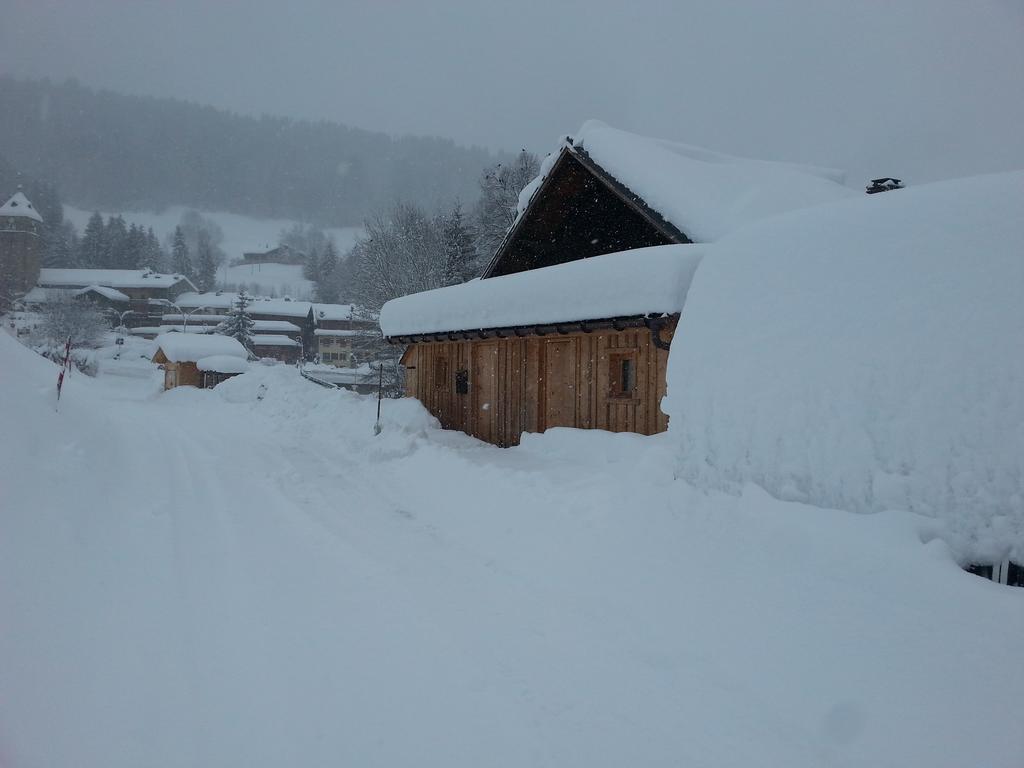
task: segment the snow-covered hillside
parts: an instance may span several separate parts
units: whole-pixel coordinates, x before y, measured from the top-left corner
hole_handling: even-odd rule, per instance
[[[224,236],[221,246],[229,260],[241,259],[243,253],[249,251],[265,251],[277,246],[279,234],[297,222],[285,219],[257,219],[233,213],[199,211],[202,215],[216,222],[222,229]],[[188,209],[176,205],[159,213],[149,212],[101,212],[105,217],[119,213],[129,225],[133,223],[146,228],[152,227],[162,243],[166,241],[180,222],[182,214]],[[352,245],[362,230],[357,227],[342,228],[327,228],[323,231],[333,238],[340,254],[344,254]],[[64,215],[81,233],[93,212],[64,205]]]
[[[1024,593],[963,573],[934,534],[934,522],[906,513],[857,515],[778,501],[749,485],[739,496],[702,492],[677,479],[671,434],[652,438],[555,430],[505,451],[444,431],[412,400],[384,402],[382,435],[374,437],[375,400],[313,386],[287,366],[259,367],[208,392],[187,388],[159,394],[159,373],[140,358],[105,361],[96,380],[72,373],[57,413],[53,405],[56,368],[0,332],[0,417],[9,438],[0,443],[0,764],[8,768],[73,765],[88,768],[320,765],[569,766],[964,766],[1019,768],[1024,743],[1016,704],[1024,682],[1018,639],[1024,635]]]
[[[906,509],[941,519],[945,536],[964,561],[1024,560],[1024,257],[1024,172],[957,180],[856,199],[767,219],[740,230],[708,248],[691,286],[669,361],[667,411],[685,477],[715,488],[757,483],[778,497],[859,511]]]

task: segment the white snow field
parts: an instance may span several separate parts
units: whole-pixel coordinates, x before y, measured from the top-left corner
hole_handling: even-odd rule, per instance
[[[440,429],[415,401],[384,402],[382,434],[373,437],[376,400],[308,384],[290,366],[258,366],[210,391],[183,388],[160,394],[159,373],[140,356],[104,361],[97,380],[72,372],[55,410],[56,367],[0,334],[0,647],[0,766],[114,768],[205,766],[788,766],[975,766],[1020,768],[1024,752],[1018,705],[1023,683],[1024,592],[963,573],[934,532],[934,520],[899,511],[860,515],[778,501],[750,485],[737,495],[700,491],[678,478],[671,434],[653,438],[555,429],[506,451]]]

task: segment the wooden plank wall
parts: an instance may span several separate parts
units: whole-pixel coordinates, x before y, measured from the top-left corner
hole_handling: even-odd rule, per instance
[[[518,444],[521,432],[540,432],[555,425],[652,434],[666,430],[669,418],[658,408],[666,388],[667,351],[654,347],[648,328],[515,338],[417,343],[409,347],[402,359],[407,369],[406,394],[418,398],[445,428],[461,430],[502,447]],[[623,353],[635,361],[636,385],[631,397],[610,397],[609,358]],[[456,376],[459,371],[467,371],[470,385],[467,394],[457,393]],[[664,328],[660,338],[670,342],[675,326]]]

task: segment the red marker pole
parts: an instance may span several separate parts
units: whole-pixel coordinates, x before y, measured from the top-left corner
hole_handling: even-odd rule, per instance
[[[68,369],[70,364],[70,354],[72,343],[71,337],[69,336],[66,343],[64,356],[61,369],[58,377],[57,390],[57,399],[59,403],[65,373]]]

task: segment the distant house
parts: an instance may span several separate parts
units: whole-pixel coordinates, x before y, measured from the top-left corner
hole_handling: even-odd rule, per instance
[[[316,342],[316,355],[320,362],[340,368],[350,368],[364,361],[360,359],[360,341],[377,335],[377,322],[356,315],[355,308],[349,305],[316,305],[314,316],[316,327],[313,332]]]
[[[39,273],[36,287],[25,297],[26,304],[44,305],[55,292],[70,293],[90,300],[102,307],[124,315],[126,326],[158,326],[160,317],[166,312],[166,306],[184,292],[196,290],[191,281],[183,275],[158,273],[151,270],[43,268]]]
[[[396,299],[383,307],[379,325],[389,342],[405,345],[406,393],[417,398],[448,428],[458,429],[500,446],[515,445],[523,434],[560,426],[653,434],[667,429],[667,416],[661,412],[668,352],[689,285],[701,257],[700,243],[716,239],[748,221],[853,195],[834,171],[735,158],[684,145],[637,136],[591,121],[544,161],[540,175],[521,193],[519,214],[480,280]]]
[[[293,249],[287,245],[283,244],[264,252],[247,252],[243,253],[243,259],[245,263],[275,263],[297,265],[305,264],[306,258],[306,254],[300,251]]]
[[[311,360],[329,350],[332,354],[342,352],[343,347],[324,344],[324,338],[334,342],[334,337],[317,335],[317,330],[362,330],[375,333],[375,325],[372,321],[355,319],[353,305],[317,303],[293,300],[289,298],[267,298],[255,297],[247,310],[256,322],[255,333],[264,336],[284,336],[294,344],[282,339],[265,339],[256,353],[291,363],[299,358]],[[237,300],[237,293],[225,291],[204,293],[189,292],[179,296],[174,304],[186,313],[163,316],[163,324],[187,324],[190,330],[199,325],[212,330],[224,317]],[[344,348],[347,359],[351,341],[346,339]]]
[[[168,390],[179,386],[212,387],[226,378],[245,372],[249,353],[235,338],[214,334],[189,334],[173,332],[160,335],[156,339],[156,351],[152,359],[164,369],[164,389]]]
[[[252,341],[254,354],[258,357],[267,357],[291,364],[296,362],[300,359],[302,348],[301,342],[286,335],[280,334],[253,334]]]

